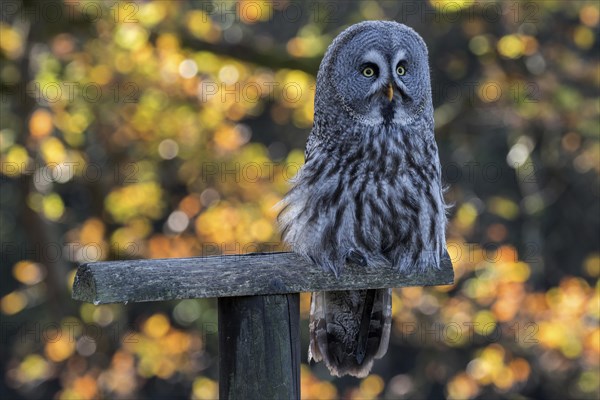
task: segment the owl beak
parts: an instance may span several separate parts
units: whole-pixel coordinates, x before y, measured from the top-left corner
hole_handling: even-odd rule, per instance
[[[393,100],[394,92],[393,88],[392,83],[388,83],[388,85],[386,88],[386,95],[388,99],[391,102]]]

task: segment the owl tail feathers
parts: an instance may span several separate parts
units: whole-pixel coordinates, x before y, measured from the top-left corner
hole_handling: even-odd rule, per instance
[[[391,289],[375,289],[353,292],[361,297],[360,305],[350,309],[352,303],[343,297],[350,296],[352,292],[321,292],[313,293],[311,305],[310,322],[310,342],[308,359],[317,362],[323,361],[332,375],[337,376],[350,375],[361,378],[368,375],[375,359],[382,358],[387,351],[391,327]],[[349,314],[355,318],[345,318]]]

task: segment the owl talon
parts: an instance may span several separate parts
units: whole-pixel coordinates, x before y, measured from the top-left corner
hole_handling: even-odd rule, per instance
[[[349,262],[356,264],[360,266],[365,267],[367,266],[367,261],[364,255],[363,255],[359,252],[355,250],[350,250],[346,258]]]

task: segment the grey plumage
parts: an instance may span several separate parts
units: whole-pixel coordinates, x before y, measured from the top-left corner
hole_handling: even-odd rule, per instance
[[[339,35],[328,48],[317,75],[314,124],[306,146],[305,163],[282,202],[279,222],[283,238],[294,251],[343,279],[343,268],[346,263],[394,268],[403,273],[439,267],[441,258],[445,255],[445,231],[446,219],[438,152],[433,133],[434,122],[427,49],[423,40],[413,29],[395,22],[369,21],[351,26]],[[309,359],[323,360],[334,376],[348,374],[361,377],[368,374],[375,358],[381,358],[387,350],[391,323],[391,289],[312,293]]]

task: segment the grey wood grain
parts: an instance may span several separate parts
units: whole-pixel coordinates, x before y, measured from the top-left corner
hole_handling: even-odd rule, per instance
[[[300,399],[300,367],[301,353],[300,349],[299,306],[299,293],[283,295],[249,296],[233,297],[222,297],[218,299],[219,319],[219,399]]]
[[[73,299],[99,304],[104,303],[158,301],[197,298],[284,294],[303,292],[395,287],[444,285],[453,284],[454,274],[450,259],[446,257],[440,270],[432,268],[424,273],[399,273],[390,268],[361,267],[349,263],[337,279],[332,273],[324,271],[293,253],[281,252],[170,259],[150,259],[100,262],[84,264],[78,268],[73,287]]]

